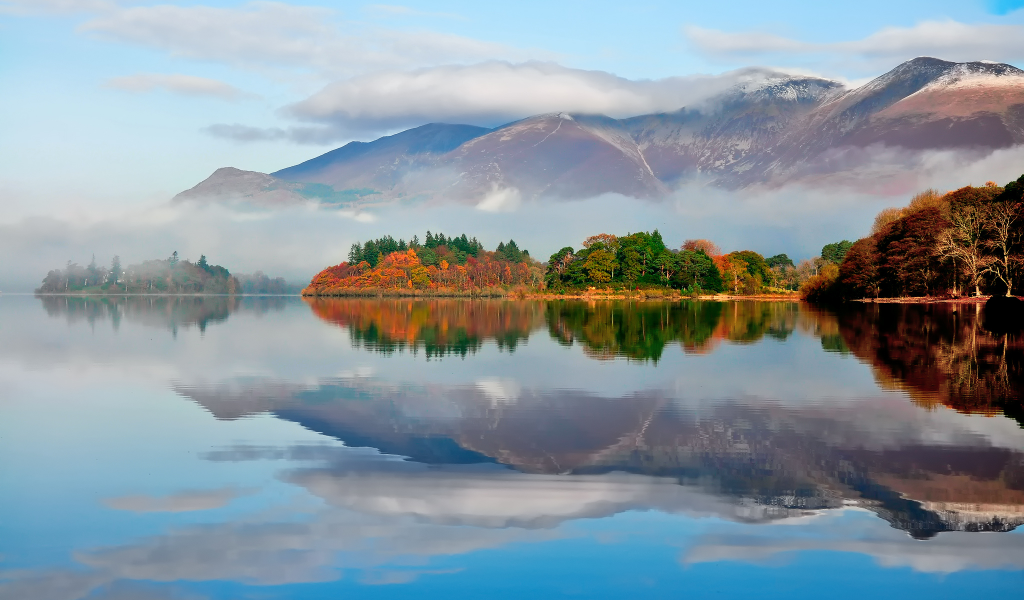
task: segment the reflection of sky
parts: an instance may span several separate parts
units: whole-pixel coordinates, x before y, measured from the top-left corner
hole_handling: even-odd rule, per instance
[[[388,357],[348,348],[347,332],[316,320],[301,303],[261,316],[240,312],[200,333],[195,329],[170,332],[123,321],[116,334],[108,322],[74,324],[46,316],[33,298],[0,298],[0,515],[0,599],[222,598],[257,597],[464,597],[467,589],[493,598],[574,595],[585,597],[677,597],[682,589],[728,596],[797,597],[820,593],[824,585],[832,597],[859,597],[879,590],[906,597],[964,597],[968,592],[1008,597],[1018,589],[1024,556],[1021,534],[944,533],[929,541],[916,541],[869,512],[853,508],[806,514],[772,514],[660,478],[618,473],[573,477],[524,474],[494,465],[426,467],[343,444],[269,415],[221,421],[168,389],[174,382],[229,382],[241,376],[308,385],[347,372],[370,373],[373,380],[409,386],[435,384],[474,388],[491,401],[512,402],[526,390],[572,388],[611,398],[651,389],[667,390],[684,404],[733,398],[847,411],[850,420],[891,418],[928,423],[913,430],[933,435],[976,430],[995,444],[1020,442],[1019,429],[1002,418],[965,417],[948,411],[925,412],[874,385],[868,369],[850,358],[821,352],[819,340],[798,331],[786,341],[721,347],[709,355],[691,356],[671,348],[658,365],[586,359],[577,348],[561,348],[539,330],[511,358],[490,344],[468,358],[425,361],[421,354]],[[224,452],[247,447],[267,449],[313,448],[304,455],[282,451],[224,460]],[[842,400],[842,406],[819,405],[828,395]]]

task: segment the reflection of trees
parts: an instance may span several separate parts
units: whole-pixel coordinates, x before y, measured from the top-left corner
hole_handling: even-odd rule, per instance
[[[567,301],[548,303],[547,308],[548,326],[552,336],[564,344],[581,343],[588,354],[598,358],[621,356],[637,360],[659,360],[667,344],[678,343],[688,352],[709,351],[720,339],[736,343],[750,343],[767,336],[779,339],[787,338],[796,327],[800,306],[795,303],[755,302],[732,302],[728,303],[691,301],[675,302],[590,302]]]
[[[843,312],[840,320],[843,339],[856,356],[871,365],[881,384],[907,391],[916,402],[927,406],[940,404],[967,413],[997,414],[1001,412],[1024,423],[1024,408],[1021,403],[1024,392],[1024,335],[990,334],[980,326],[979,305],[958,306],[942,304],[920,305],[882,304],[850,307]]]
[[[345,299],[305,298],[314,313],[320,318],[348,329],[354,344],[387,354],[406,349],[416,350],[422,348],[428,357],[451,355],[465,356],[479,350],[485,340],[494,340],[499,348],[514,351],[518,344],[528,338],[531,332],[541,326],[543,317],[541,304],[532,302],[481,301],[464,301],[448,299],[424,300],[382,299]]]
[[[175,332],[180,328],[196,326],[203,332],[208,324],[226,321],[231,313],[239,311],[262,314],[272,310],[282,310],[288,300],[282,297],[260,297],[246,298],[235,296],[39,296],[42,305],[51,317],[65,317],[69,323],[86,322],[94,326],[97,322],[110,321],[115,329],[119,327],[122,320],[169,329]]]
[[[390,299],[346,299],[306,298],[317,317],[348,329],[355,344],[388,354],[406,348],[423,348],[428,356],[451,354],[464,356],[478,350],[485,340],[493,338],[501,348],[513,349],[546,321],[550,336],[564,345],[580,344],[587,355],[601,360],[621,356],[631,359],[658,361],[667,345],[677,343],[688,353],[708,352],[721,340],[736,343],[753,343],[767,336],[784,341],[794,330],[804,309],[797,303],[761,302],[596,302],[574,301],[532,302],[472,301],[452,299],[418,300]]]

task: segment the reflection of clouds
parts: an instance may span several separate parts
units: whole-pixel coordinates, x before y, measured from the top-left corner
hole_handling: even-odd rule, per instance
[[[478,379],[475,383],[475,387],[486,397],[490,400],[492,406],[498,406],[504,404],[514,404],[521,394],[522,387],[517,381],[513,379],[493,377]]]
[[[162,497],[140,495],[124,496],[106,499],[102,503],[111,509],[143,513],[154,512],[184,512],[209,510],[223,507],[238,497],[251,493],[250,491],[231,488],[224,488],[212,490],[185,491]]]
[[[1024,569],[1024,536],[1003,533],[984,533],[946,532],[928,540],[916,540],[902,532],[887,527],[884,522],[867,515],[863,518],[851,519],[847,509],[807,523],[799,529],[789,528],[782,534],[778,527],[749,528],[735,534],[710,534],[698,539],[680,558],[684,564],[730,561],[762,562],[786,553],[809,551],[846,552],[872,556],[880,566],[889,568],[908,567],[921,572],[953,572],[972,569]]]
[[[333,581],[353,569],[363,584],[404,584],[424,575],[456,572],[431,568],[430,559],[501,547],[511,543],[542,543],[565,535],[554,528],[569,520],[602,518],[626,511],[647,510],[735,521],[709,521],[710,532],[690,544],[681,561],[688,564],[733,560],[758,562],[786,553],[834,551],[872,555],[882,567],[910,567],[918,571],[943,572],[982,568],[1024,568],[1024,538],[1018,535],[944,533],[928,541],[915,541],[872,515],[853,510],[817,513],[767,506],[717,495],[696,486],[682,486],[675,479],[620,473],[569,476],[526,474],[493,465],[431,466],[401,460],[366,449],[314,445],[286,448],[246,446],[221,450],[207,457],[220,461],[279,459],[322,462],[322,466],[289,470],[284,477],[327,502],[313,509],[298,504],[285,507],[288,516],[281,521],[277,509],[225,523],[193,525],[127,544],[76,552],[75,560],[89,569],[0,573],[0,600],[63,600],[144,597],[149,588],[132,597],[132,581],[157,583],[227,581],[259,586]],[[783,523],[811,515],[817,518],[801,520],[801,527],[778,527],[765,522]]]
[[[360,460],[337,460],[328,467],[297,470],[286,476],[289,481],[302,486],[332,505],[366,514],[387,517],[413,517],[422,522],[449,525],[465,525],[489,528],[515,527],[530,528],[550,528],[572,519],[605,517],[631,510],[658,510],[695,516],[714,516],[733,520],[762,521],[806,514],[802,511],[756,504],[709,493],[697,487],[679,485],[676,479],[615,472],[601,475],[550,475],[528,474],[488,465],[458,466],[431,466],[364,455]]]
[[[118,581],[174,582],[179,581],[233,581],[251,585],[273,585],[334,581],[345,568],[366,571],[369,579],[380,583],[410,581],[420,574],[442,573],[422,568],[423,561],[435,556],[463,554],[520,541],[540,541],[554,538],[553,533],[507,529],[489,529],[442,526],[415,522],[411,519],[374,517],[328,508],[309,515],[307,520],[286,522],[247,521],[186,527],[135,543],[75,553],[76,561],[93,569],[89,572],[63,571],[29,572],[0,574],[0,597],[4,600],[71,600],[85,597],[90,591]],[[408,572],[401,569],[403,565],[418,567]]]

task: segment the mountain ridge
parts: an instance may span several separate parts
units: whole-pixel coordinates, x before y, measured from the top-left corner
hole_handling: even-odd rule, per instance
[[[911,153],[930,150],[975,148],[989,150],[1024,144],[1024,70],[1007,64],[978,61],[959,63],[921,56],[906,62],[853,90],[836,81],[816,77],[779,74],[739,85],[702,103],[670,112],[615,119],[607,116],[559,112],[532,116],[491,129],[471,125],[430,123],[369,142],[352,142],[299,164],[269,174],[219,169],[210,178],[175,197],[175,201],[213,201],[236,200],[272,205],[318,200],[334,204],[416,197],[440,197],[473,203],[498,189],[511,189],[526,199],[545,197],[576,199],[611,193],[640,198],[658,198],[683,181],[699,177],[726,189],[790,181],[858,168],[856,163],[833,165],[819,157],[854,149],[878,146],[901,148]]]

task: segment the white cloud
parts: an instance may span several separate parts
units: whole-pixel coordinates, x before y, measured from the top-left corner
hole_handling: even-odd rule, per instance
[[[513,212],[521,205],[521,194],[514,188],[498,188],[495,186],[480,202],[476,204],[476,209],[486,212]]]
[[[111,0],[1,0],[0,5],[0,14],[6,13],[11,14],[26,15],[49,14],[70,14],[102,11],[112,9],[117,5]]]
[[[769,55],[837,55],[841,57],[874,61],[891,65],[920,56],[932,56],[946,60],[967,61],[988,59],[1004,62],[1024,59],[1024,25],[968,24],[949,20],[945,21],[925,21],[910,27],[886,27],[860,40],[823,43],[804,42],[764,32],[728,32],[689,25],[683,28],[684,35],[695,49],[707,55],[726,58],[748,58]]]
[[[516,63],[489,61],[472,65],[450,65],[410,71],[384,71],[355,77],[334,83],[289,109],[292,114],[305,119],[331,122],[347,128],[388,129],[434,121],[497,124],[531,115],[562,111],[625,117],[655,112],[671,111],[700,102],[740,84],[761,81],[780,74],[764,69],[743,69],[719,75],[701,75],[650,80],[630,80],[605,72],[570,68],[548,62]]]
[[[338,19],[336,11],[321,7],[297,6],[274,2],[251,2],[236,8],[164,5],[123,8],[104,13],[83,24],[79,29],[113,40],[161,49],[175,56],[221,62],[244,67],[290,67],[338,76],[386,68],[409,68],[442,62],[478,61],[498,57],[523,59],[529,54],[510,47],[455,35],[426,31],[396,31]]]
[[[241,143],[263,142],[283,140],[287,140],[299,144],[322,145],[329,144],[348,139],[345,132],[333,127],[294,127],[282,128],[276,127],[262,128],[237,124],[214,124],[202,129],[203,132],[215,137]]]
[[[217,80],[202,77],[179,74],[140,73],[135,75],[111,78],[104,83],[106,87],[132,92],[149,92],[162,89],[167,91],[186,95],[203,96],[211,96],[227,100],[236,100],[250,95],[231,85]]]

